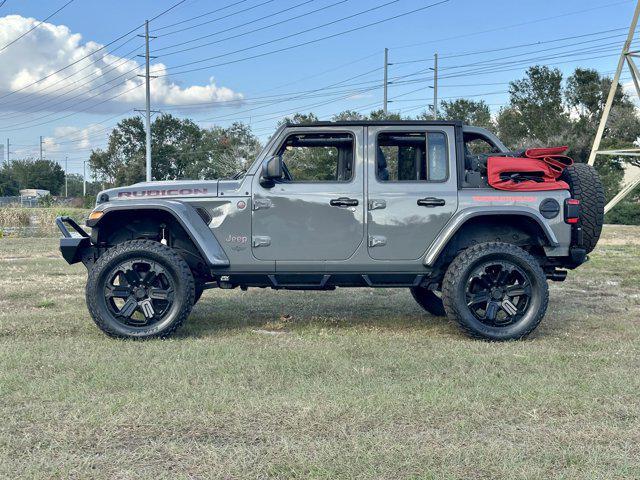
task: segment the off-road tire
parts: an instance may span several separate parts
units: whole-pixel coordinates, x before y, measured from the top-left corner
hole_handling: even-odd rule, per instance
[[[600,236],[604,220],[604,214],[605,198],[603,186],[600,178],[595,168],[585,163],[577,163],[564,169],[561,179],[565,181],[569,184],[572,197],[580,201],[580,223],[583,233],[583,245],[587,253],[591,252],[595,247]]]
[[[442,298],[438,296],[435,292],[426,288],[418,287],[411,287],[410,290],[411,294],[418,304],[427,312],[435,316],[442,317],[446,316],[446,314],[443,303]]]
[[[472,337],[495,341],[500,341],[520,339],[528,335],[537,327],[544,316],[548,305],[549,297],[546,277],[538,261],[531,255],[522,249],[514,245],[500,242],[489,242],[475,245],[461,252],[450,264],[443,279],[442,295],[444,307],[448,318],[456,322],[464,332]],[[531,303],[521,318],[511,325],[498,327],[487,325],[476,318],[467,304],[467,283],[472,272],[479,266],[492,261],[504,261],[512,263],[526,273],[527,278],[531,283]]]
[[[192,272],[183,258],[171,248],[158,242],[147,240],[132,240],[117,245],[109,249],[98,259],[89,272],[86,288],[86,300],[89,311],[95,323],[103,332],[111,337],[133,339],[164,338],[172,334],[182,325],[189,315],[194,303],[195,286]],[[161,265],[171,276],[175,286],[172,307],[166,318],[159,323],[148,327],[130,327],[119,322],[106,306],[106,302],[104,294],[104,286],[109,271],[120,263],[130,259],[145,259]]]

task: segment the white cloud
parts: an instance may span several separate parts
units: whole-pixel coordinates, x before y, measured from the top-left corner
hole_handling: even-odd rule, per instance
[[[116,51],[123,57],[106,53],[117,44],[90,55],[103,45],[90,41],[83,44],[81,35],[70,31],[67,26],[44,23],[38,28],[0,53],[0,94],[21,89],[22,91],[0,100],[0,109],[6,111],[79,111],[91,106],[91,112],[113,112],[129,107],[140,107],[144,105],[145,91],[144,86],[129,90],[144,83],[144,79],[136,75],[144,73],[144,66],[127,54],[141,41],[136,38]],[[171,81],[169,77],[161,76],[152,81],[152,102],[156,105],[167,105],[176,106],[220,101],[241,100],[243,95],[229,88],[218,86],[212,77],[206,85],[183,86]],[[0,46],[5,44],[36,25],[38,20],[17,15],[11,15],[0,18]],[[88,55],[91,56],[35,85],[28,86],[34,82]],[[151,71],[158,75],[166,74],[166,66],[160,63],[151,64]],[[99,106],[92,105],[120,94],[120,96]],[[75,73],[70,79],[61,80]]]
[[[110,131],[105,131],[105,127],[100,124],[92,124],[84,128],[71,126],[55,127],[53,137],[43,137],[43,147],[47,154],[65,153],[71,150],[95,148],[97,143],[101,143],[100,140],[106,141]]]

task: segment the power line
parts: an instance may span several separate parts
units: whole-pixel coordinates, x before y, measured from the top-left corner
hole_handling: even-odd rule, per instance
[[[344,31],[333,34],[326,37],[324,39],[334,37],[355,31],[388,21],[420,11],[424,10],[428,8],[448,2],[450,0],[440,0],[442,1],[416,9],[384,19],[374,22],[358,27],[353,28],[349,30]],[[399,1],[400,0],[391,0],[393,1],[366,10],[332,22],[329,24],[344,20],[350,18],[351,18],[357,15],[365,13]],[[309,44],[318,42],[323,39],[314,40],[303,43],[296,46],[288,47],[286,49],[294,48]],[[126,81],[115,85],[105,91],[109,91],[126,82]],[[81,102],[83,103],[99,95],[95,95]],[[41,125],[46,123],[50,123],[50,121],[44,122],[34,125],[29,126],[36,126]],[[74,114],[70,114],[59,118],[66,118]],[[29,122],[23,122],[18,126],[23,126]],[[95,105],[104,104],[108,99],[99,103]],[[112,98],[118,97],[124,94],[124,92]],[[17,128],[5,129],[6,130],[11,131]],[[81,109],[80,111],[85,111],[88,109]],[[292,35],[288,35],[287,38]],[[167,76],[165,75],[159,75],[162,76]],[[16,127],[15,123],[13,126]],[[272,43],[272,41],[267,43]],[[264,54],[259,55],[263,56]]]
[[[33,82],[18,89],[5,93],[7,94],[0,95],[0,99],[2,99],[15,94],[33,86],[73,66],[90,57],[96,53],[103,50],[108,47],[129,36],[145,25],[142,23],[108,43],[61,68]],[[181,0],[153,17],[150,21],[157,19],[164,15],[186,1],[187,0]]]
[[[244,36],[295,20],[327,9],[351,1],[349,0],[342,0],[302,14],[298,15],[264,26],[211,42],[204,43],[199,45],[162,54],[163,58],[164,57],[208,46]],[[205,35],[186,41],[169,46],[156,49],[157,52],[188,44],[193,42],[229,31],[235,30],[244,26],[251,25],[257,21],[269,18],[291,10],[315,1],[313,0],[307,0],[303,2],[255,20],[231,27],[209,34]]]
[[[578,10],[555,15],[507,25],[501,25],[495,28],[453,36],[422,42],[391,47],[393,49],[399,49],[408,48],[430,44],[473,36],[500,31],[504,31],[505,29],[518,27],[566,17],[586,13],[592,11],[619,5],[631,2],[635,0],[624,0],[616,2],[585,9]]]
[[[79,105],[87,102],[95,98],[99,97],[105,93],[115,89],[116,88],[127,83],[128,81],[137,78],[133,76],[122,81],[100,92],[90,96],[74,104]],[[28,125],[31,120],[25,120],[27,121],[16,123],[12,123],[12,127]],[[60,117],[58,119],[66,118],[75,114],[87,110],[85,109],[80,109],[66,116]],[[88,92],[82,92],[64,101],[69,101],[82,96]],[[51,117],[59,112],[52,112],[48,114],[40,116],[39,119]],[[9,129],[5,127],[0,127],[0,130],[6,130],[10,131],[16,129]],[[122,93],[112,98],[116,98],[127,92],[122,92]],[[107,85],[112,82],[106,82],[100,86]],[[135,88],[142,86],[142,84],[138,84]],[[45,124],[50,122],[36,124],[39,125]],[[99,102],[96,106],[103,103],[106,102]],[[52,121],[58,120],[56,118]],[[133,90],[131,89],[126,91]]]
[[[237,15],[260,7],[273,2],[274,0],[267,0],[263,2],[233,13],[229,14],[194,25],[186,27],[173,31],[162,34],[160,36],[164,37],[202,26],[208,24],[216,22],[220,20],[232,17]],[[168,26],[154,30],[154,33],[163,28],[167,28]]]
[[[4,51],[5,49],[14,44],[38,28],[44,23],[51,18],[61,11],[75,0],[68,0],[64,5],[49,15],[43,20],[39,22],[27,31],[14,39],[2,47],[0,47],[0,52]]]
[[[588,33],[583,35],[563,37],[555,39],[514,45],[498,48],[445,55],[440,56],[441,59],[459,58],[459,57],[480,55],[486,53],[490,53],[534,46],[539,46],[544,44],[553,43],[604,34],[625,29],[611,29],[602,31]],[[420,58],[411,60],[399,61],[393,62],[393,65],[416,63],[431,61],[431,58]],[[619,37],[621,35],[617,35],[609,36],[588,41],[578,42],[572,45],[585,44],[590,42],[594,42],[606,39]],[[553,48],[563,48],[561,46]]]
[[[132,91],[142,86],[144,84],[139,84],[118,94],[101,101],[95,104],[69,114],[64,116],[58,117],[52,120],[30,125],[26,127],[5,129],[2,130],[9,131],[21,130],[24,128],[30,128],[39,126],[47,124],[56,121],[64,119],[69,117],[86,111],[94,107],[98,106],[115,99]]]
[[[449,2],[449,0],[441,0],[432,4],[366,24],[329,35],[278,49],[250,56],[221,63],[194,68],[172,73],[175,74],[180,74],[207,69],[219,66],[233,64],[297,48],[340,36],[393,20]],[[340,22],[399,1],[400,0],[392,0],[392,1],[334,21],[326,24],[265,42],[231,52],[202,59],[171,67],[172,68],[180,68],[235,54],[282,40],[288,38],[306,33],[314,29],[320,28],[335,23]],[[159,76],[168,76],[168,73]]]
[[[155,32],[191,21],[196,19],[203,18],[203,17],[238,5],[244,3],[249,0],[241,0],[236,2],[235,2],[226,6],[204,13],[194,17],[170,24],[165,26],[157,27],[155,30]]]
[[[395,81],[392,83],[398,85],[403,84],[415,83],[429,80],[432,78],[418,78],[420,79],[406,81],[402,82]],[[472,70],[466,73],[464,72],[460,72],[457,74],[447,76],[449,77],[458,77],[463,75],[467,76],[471,74],[475,74],[482,73],[477,70]],[[224,118],[224,117],[219,116],[217,117],[201,120],[202,121],[207,121]],[[404,75],[401,77],[396,78],[406,78],[421,72],[415,72],[415,73]],[[474,64],[464,64],[449,68],[460,68]],[[462,86],[473,86],[486,85],[486,84],[466,84]],[[519,60],[520,63],[524,61],[528,62],[532,59],[528,59],[524,60]],[[481,96],[485,94],[476,94],[474,95],[468,95],[471,96]],[[261,106],[250,110],[255,110],[258,108],[265,108],[265,106]],[[280,103],[284,100],[274,101],[273,103]],[[556,55],[548,58],[555,58],[559,56]],[[446,98],[461,98],[459,97],[443,97]],[[495,92],[491,92],[491,94],[498,94]],[[240,113],[245,113],[248,111],[246,110]],[[506,84],[502,82],[498,84]],[[495,68],[492,65],[491,68]],[[380,86],[374,87],[379,88]],[[285,99],[284,101],[289,101]]]

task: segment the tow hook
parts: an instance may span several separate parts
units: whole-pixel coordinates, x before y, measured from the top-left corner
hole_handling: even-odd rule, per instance
[[[549,280],[553,281],[562,282],[566,279],[567,275],[567,271],[563,270],[555,269],[554,271],[546,273],[546,278]]]

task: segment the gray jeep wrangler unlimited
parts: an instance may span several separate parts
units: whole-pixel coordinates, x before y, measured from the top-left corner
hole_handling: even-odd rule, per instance
[[[89,271],[85,297],[93,320],[109,336],[131,338],[166,337],[183,324],[205,288],[264,287],[301,290],[330,290],[339,287],[408,288],[419,305],[433,315],[450,317],[472,336],[494,340],[520,339],[536,329],[548,306],[548,280],[563,281],[568,271],[583,263],[596,244],[602,227],[604,198],[601,182],[592,167],[579,163],[565,169],[562,178],[569,184],[569,190],[538,191],[501,191],[490,188],[481,160],[484,153],[502,154],[509,151],[490,131],[449,121],[355,121],[283,126],[273,135],[252,166],[232,180],[166,181],[143,183],[102,191],[88,220],[89,234],[67,217],[56,219],[62,232],[61,253],[69,263],[83,262]]]

